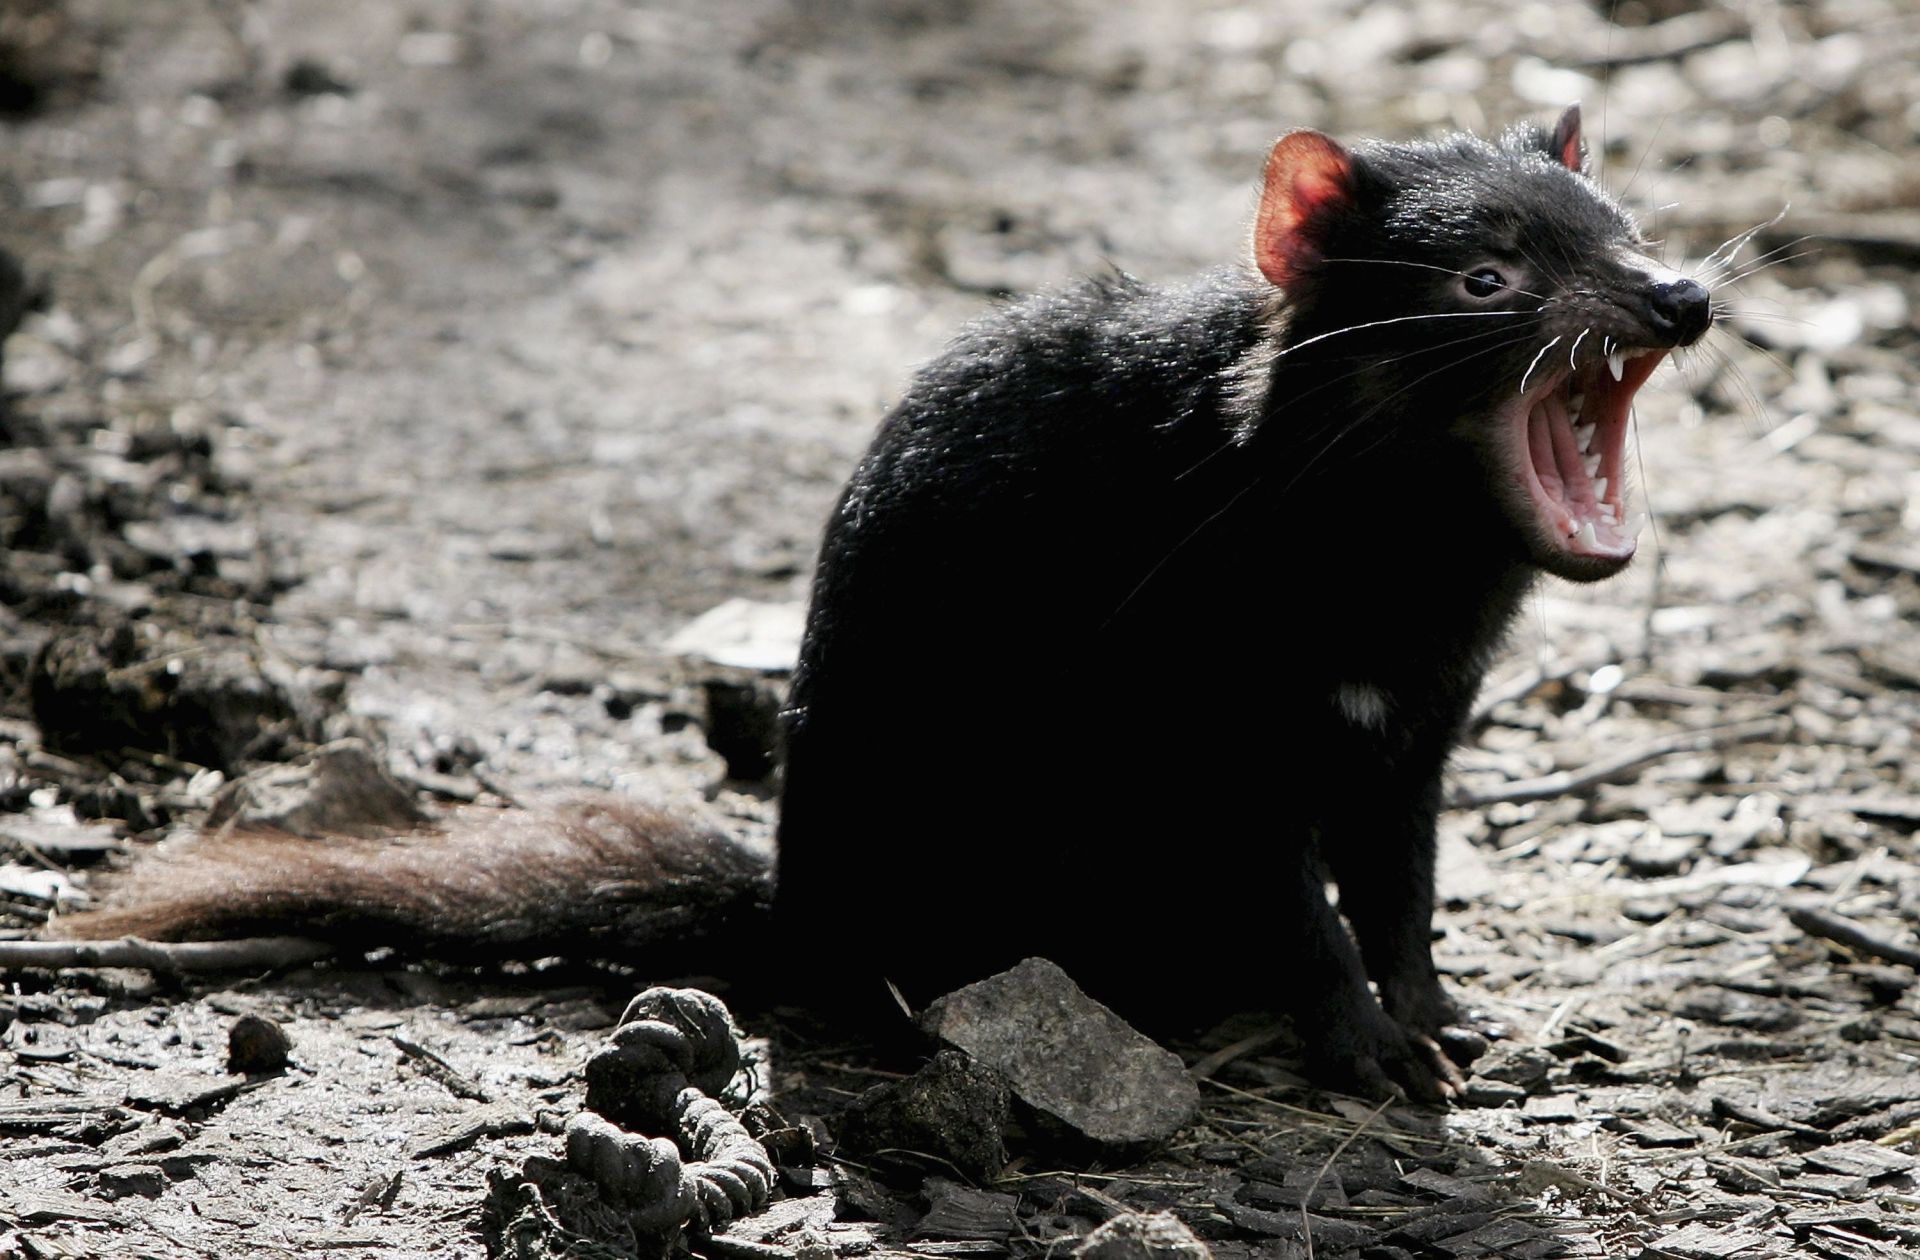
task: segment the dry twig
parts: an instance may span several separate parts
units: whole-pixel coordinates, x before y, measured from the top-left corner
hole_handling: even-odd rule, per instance
[[[1681,753],[1706,751],[1759,740],[1785,738],[1793,724],[1786,716],[1770,716],[1699,730],[1687,731],[1651,740],[1576,770],[1561,771],[1484,790],[1457,787],[1448,795],[1450,807],[1475,808],[1501,802],[1526,802],[1562,796],[1609,781],[1652,762]]]
[[[1809,908],[1791,907],[1786,911],[1790,921],[1807,934],[1837,943],[1869,956],[1920,970],[1920,950],[1893,942],[1867,931],[1851,921],[1829,913]]]
[[[160,942],[128,937],[114,940],[38,941],[0,941],[0,971],[39,968],[128,967],[166,973],[193,973],[269,969],[299,965],[335,954],[335,947],[323,941],[300,937],[259,937],[226,941]]]

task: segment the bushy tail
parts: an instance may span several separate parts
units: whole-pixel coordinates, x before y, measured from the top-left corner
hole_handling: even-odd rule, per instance
[[[203,940],[301,934],[360,949],[390,946],[453,957],[585,953],[704,935],[770,904],[771,873],[769,860],[724,832],[643,804],[611,796],[577,797],[547,809],[462,809],[430,828],[384,837],[335,837],[319,840],[260,830],[215,834],[150,855],[119,882],[104,908],[57,918],[48,935],[82,939]]]

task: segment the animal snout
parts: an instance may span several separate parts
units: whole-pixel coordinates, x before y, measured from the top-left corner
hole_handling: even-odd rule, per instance
[[[1653,330],[1669,345],[1686,346],[1696,341],[1706,332],[1712,321],[1710,291],[1693,279],[1681,278],[1670,282],[1655,284],[1649,292],[1648,312]]]

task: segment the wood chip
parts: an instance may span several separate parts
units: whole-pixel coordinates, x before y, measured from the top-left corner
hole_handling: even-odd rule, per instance
[[[1848,1176],[1857,1176],[1875,1179],[1912,1170],[1920,1161],[1916,1156],[1866,1141],[1852,1141],[1808,1152],[1806,1158],[1807,1166]]]
[[[1794,1192],[1838,1199],[1858,1199],[1869,1192],[1869,1178],[1862,1176],[1850,1176],[1828,1173],[1806,1173],[1783,1182],[1782,1188]]]
[[[927,1190],[930,1208],[913,1230],[913,1237],[936,1239],[986,1239],[1005,1244],[1017,1226],[1017,1200],[1013,1195],[976,1190],[941,1178],[930,1178]]]
[[[1656,1253],[1684,1258],[1688,1260],[1731,1260],[1735,1257],[1769,1255],[1775,1254],[1776,1241],[1770,1234],[1749,1228],[1734,1226],[1723,1227],[1703,1222],[1693,1222],[1661,1237],[1651,1245]]]
[[[1584,1117],[1584,1111],[1578,1098],[1572,1095],[1546,1095],[1529,1097],[1522,1106],[1522,1113],[1528,1121],[1543,1123],[1571,1123]]]

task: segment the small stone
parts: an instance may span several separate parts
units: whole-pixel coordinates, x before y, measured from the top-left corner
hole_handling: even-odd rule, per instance
[[[227,1069],[231,1073],[249,1075],[277,1073],[285,1069],[289,1060],[291,1041],[285,1030],[276,1022],[255,1014],[245,1014],[236,1019],[229,1031]]]

